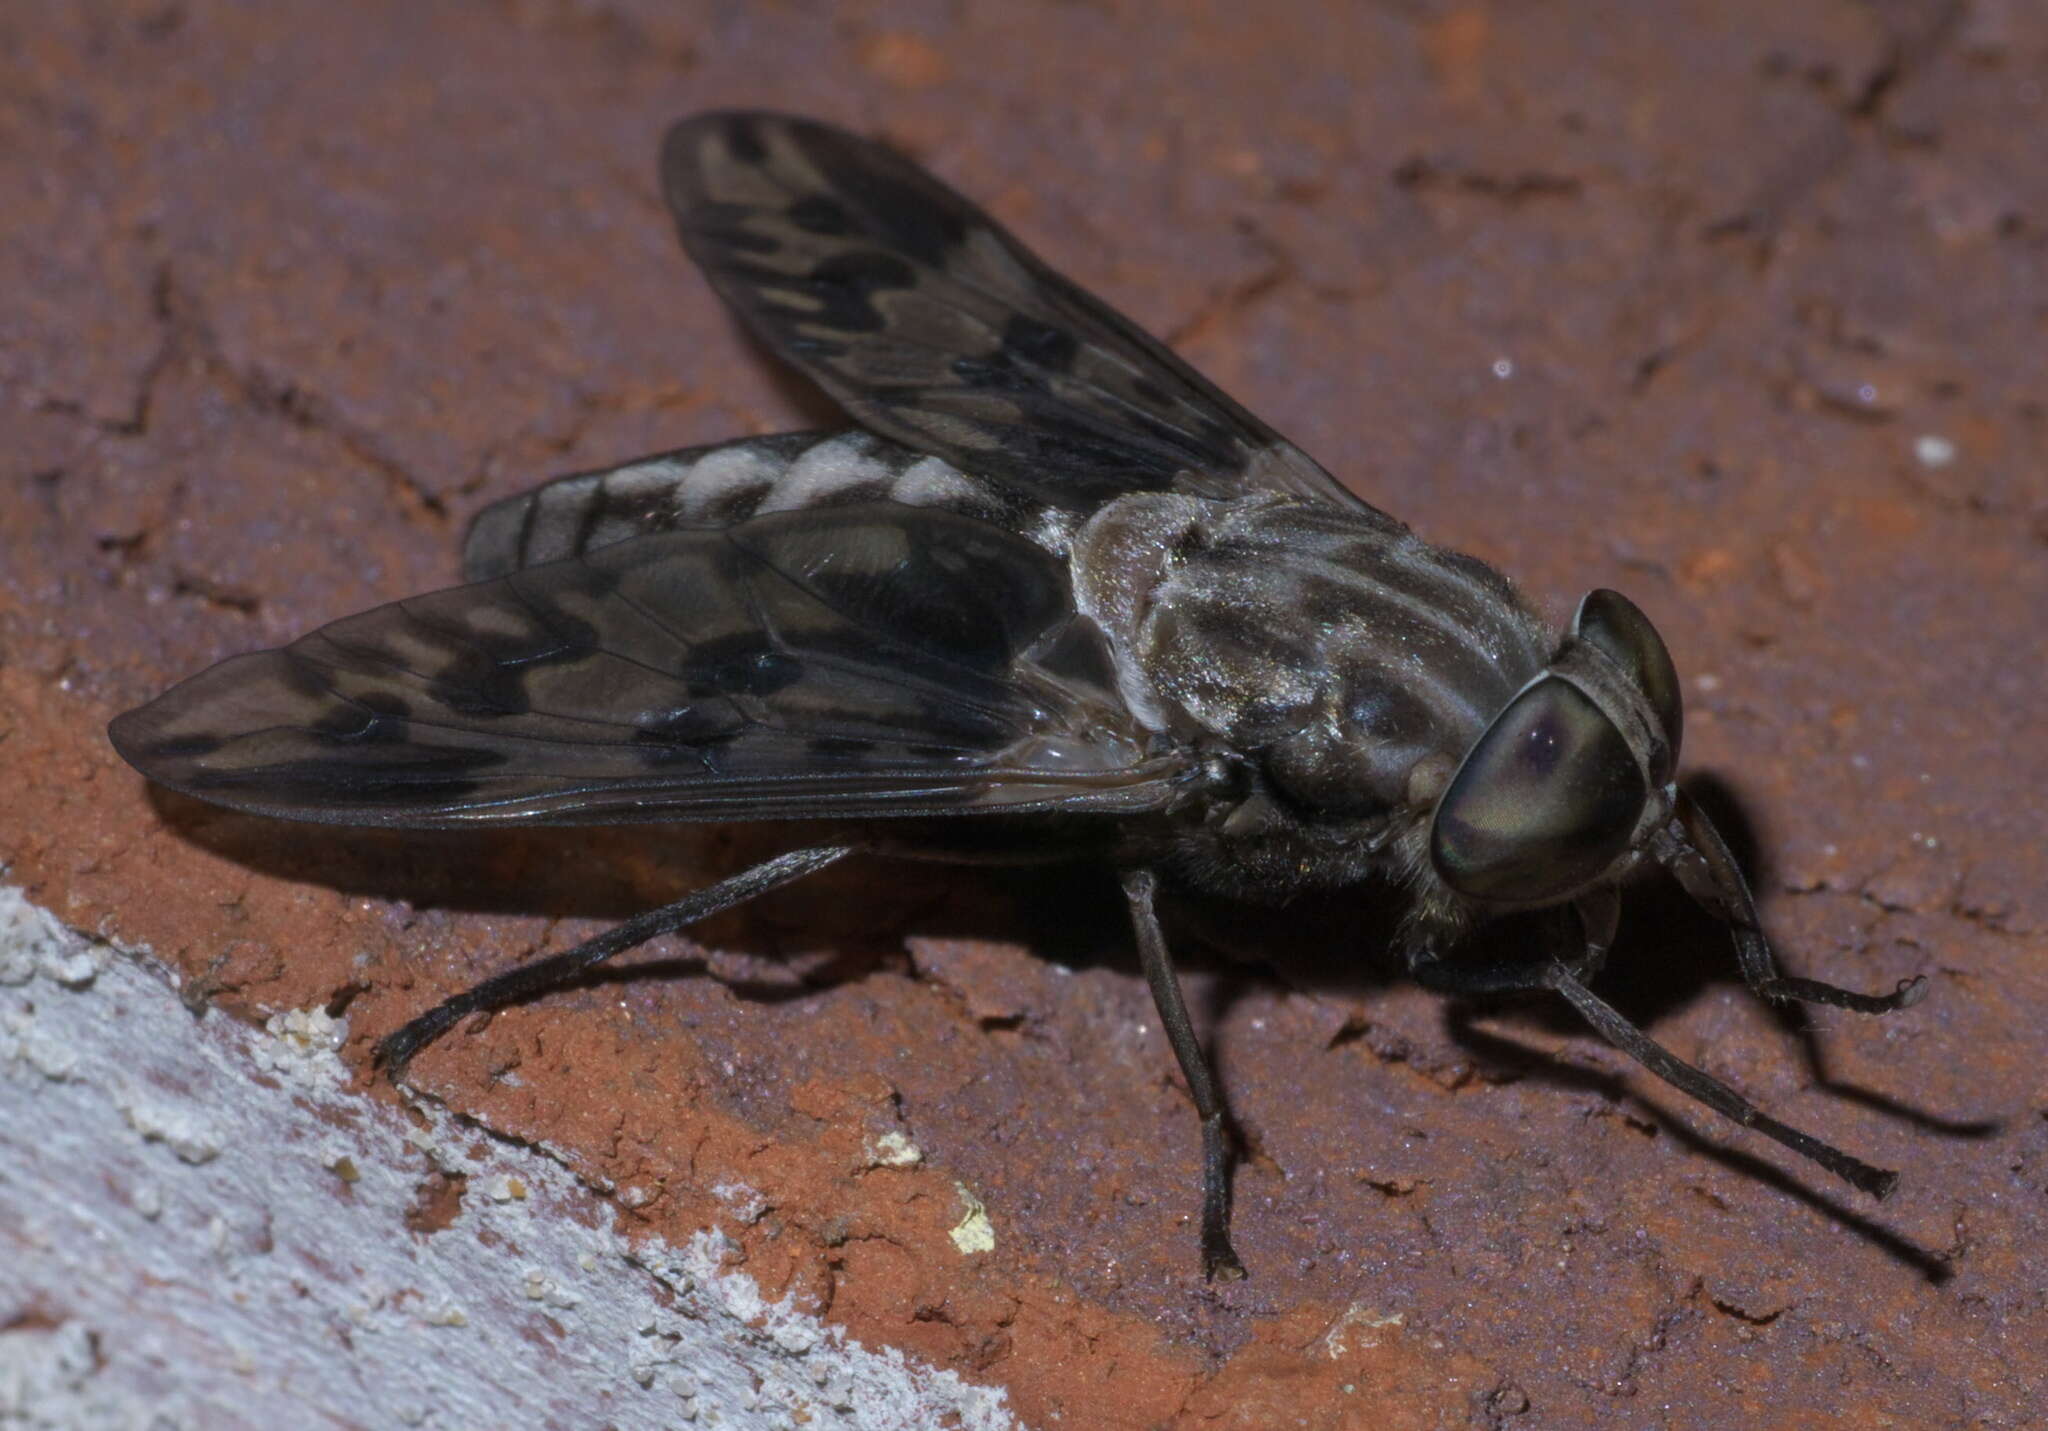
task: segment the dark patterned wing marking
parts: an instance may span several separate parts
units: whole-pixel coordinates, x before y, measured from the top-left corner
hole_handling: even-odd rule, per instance
[[[1133,324],[1049,268],[970,202],[894,151],[829,125],[783,115],[738,112],[698,115],[672,128],[663,153],[664,188],[684,245],[723,297],[777,352],[805,371],[868,428],[973,472],[995,476],[1044,502],[1086,510],[1129,490],[1173,489],[1216,498],[1272,489],[1348,506],[1357,504],[1331,476]]]
[[[215,803],[262,814],[335,823],[416,827],[991,812],[1051,808],[1112,812],[1155,808],[1167,799],[1182,763],[1153,755],[1118,701],[1099,633],[1073,610],[1062,563],[1038,547],[993,525],[942,511],[881,504],[762,514],[731,528],[648,535],[493,580],[400,601],[329,625],[283,648],[224,661],[112,723],[118,751],[152,779]]]
[[[831,433],[796,433],[747,438],[643,458],[609,469],[566,476],[484,509],[471,524],[464,547],[463,571],[470,582],[497,578],[522,568],[583,554],[633,537],[682,529],[729,526],[760,513],[883,501],[934,508],[991,521],[1028,535],[1063,556],[1072,515],[1031,503],[996,481],[964,474],[943,460],[859,429]]]

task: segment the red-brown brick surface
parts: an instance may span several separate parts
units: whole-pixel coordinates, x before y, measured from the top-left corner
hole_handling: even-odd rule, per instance
[[[997,212],[1050,260],[1157,332],[1380,506],[1509,570],[1555,614],[1595,584],[1628,589],[1660,625],[1688,682],[1687,766],[1745,818],[1763,912],[1797,971],[1873,989],[1926,972],[1928,1001],[1882,1022],[1822,1010],[1802,1032],[1748,998],[1716,929],[1656,883],[1633,893],[1607,991],[1684,1055],[1905,1179],[1881,1207],[1686,1102],[1544,1006],[1467,1010],[1302,949],[1307,914],[1254,920],[1268,963],[1190,956],[1192,998],[1252,1148],[1237,1178],[1236,1234],[1251,1280],[1209,1288],[1195,1274],[1196,1125],[1101,882],[845,867],[657,952],[666,968],[519,1008],[421,1058],[418,1082],[495,1131],[561,1148],[587,1176],[652,1196],[620,1218],[670,1238],[724,1220],[768,1292],[789,1291],[853,1333],[1002,1386],[1033,1427],[2000,1427],[2048,1425],[2048,673],[2048,10],[2025,0],[1326,5],[664,4],[45,4],[0,11],[0,871],[72,924],[150,946],[214,999],[251,1015],[347,996],[354,1051],[483,973],[734,868],[783,834],[638,830],[423,839],[274,826],[150,792],[106,747],[104,721],[206,662],[453,578],[460,526],[482,504],[553,474],[671,447],[821,421],[825,408],[742,341],[675,247],[652,172],[666,122],[717,104],[795,108],[886,135]],[[924,1151],[917,1168],[865,1173],[868,1143],[897,1128]],[[962,1185],[986,1204],[996,1249],[956,1251]],[[738,1221],[713,1187],[756,1188],[770,1211]]]

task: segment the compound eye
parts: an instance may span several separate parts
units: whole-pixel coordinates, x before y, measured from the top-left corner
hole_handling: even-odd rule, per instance
[[[1564,899],[1595,878],[1627,847],[1648,795],[1647,781],[1620,731],[1581,691],[1559,676],[1541,678],[1516,698],[1479,739],[1439,802],[1431,831],[1431,859],[1437,873],[1452,890],[1472,898],[1499,903],[1534,904]]]
[[[1629,673],[1657,716],[1669,746],[1669,765],[1658,779],[1668,778],[1670,767],[1675,766],[1680,748],[1683,720],[1681,687],[1674,664],[1659,634],[1639,607],[1618,592],[1598,588],[1583,598],[1574,621],[1574,635],[1596,646]]]

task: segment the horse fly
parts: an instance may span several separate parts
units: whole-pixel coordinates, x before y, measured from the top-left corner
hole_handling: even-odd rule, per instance
[[[1651,1039],[1588,988],[1616,929],[1616,884],[1642,864],[1659,863],[1731,930],[1743,977],[1761,997],[1889,1013],[1919,998],[1922,978],[1875,996],[1781,973],[1729,848],[1673,777],[1681,736],[1681,686],[1661,638],[1627,597],[1595,589],[1559,635],[1486,563],[1436,547],[1364,501],[1134,325],[1047,267],[974,205],[892,150],[817,121],[764,113],[708,113],[668,134],[660,173],[685,249],[752,331],[842,405],[857,427],[734,440],[559,479],[483,510],[466,536],[463,585],[384,606],[206,670],[111,724],[119,753],[161,784],[239,811],[348,825],[426,828],[746,819],[824,822],[830,834],[553,956],[511,969],[419,1015],[379,1045],[393,1072],[460,1018],[556,987],[613,955],[856,854],[1031,859],[1095,856],[1120,872],[1144,972],[1202,1123],[1201,1257],[1208,1277],[1243,1275],[1228,1235],[1229,1125],[1154,913],[1161,883],[1252,901],[1378,883],[1406,897],[1399,949],[1415,978],[1449,993],[1554,990],[1603,1037],[1677,1088],[1881,1199],[1897,1177],[1770,1117]],[[1466,930],[1494,915],[1556,906],[1574,935],[1551,952],[1489,967],[1445,957]]]

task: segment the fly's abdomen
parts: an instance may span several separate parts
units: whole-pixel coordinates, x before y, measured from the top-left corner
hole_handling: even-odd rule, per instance
[[[939,509],[998,523],[1062,554],[1065,531],[1042,508],[994,482],[962,472],[944,460],[860,430],[801,432],[745,438],[636,460],[618,467],[564,477],[486,508],[473,522],[465,543],[464,570],[470,581],[494,579],[525,568],[577,556],[632,538],[687,528],[725,528],[762,513],[885,501]]]

